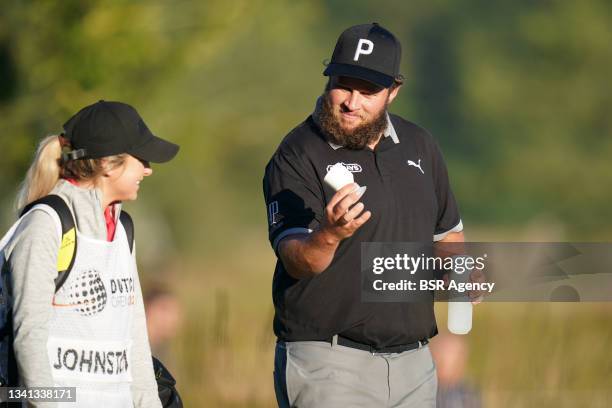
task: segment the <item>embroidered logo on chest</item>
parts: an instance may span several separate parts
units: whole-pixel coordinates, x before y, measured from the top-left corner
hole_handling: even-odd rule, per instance
[[[82,316],[92,316],[102,312],[107,304],[108,297],[107,290],[100,276],[100,272],[94,269],[87,269],[79,272],[75,280],[71,283],[61,288],[62,293],[66,296],[67,302],[60,301],[56,301],[56,297],[53,298],[53,305],[60,307],[70,307],[76,309]]]
[[[355,163],[348,163],[340,162],[344,167],[352,173],[360,173],[362,172],[362,168],[359,164]],[[331,168],[334,164],[331,164],[326,167],[326,172],[329,172]]]
[[[421,159],[418,159],[418,163],[415,163],[415,162],[411,160],[407,160],[407,164],[410,166],[418,168],[422,174],[425,174],[422,168],[421,167]]]

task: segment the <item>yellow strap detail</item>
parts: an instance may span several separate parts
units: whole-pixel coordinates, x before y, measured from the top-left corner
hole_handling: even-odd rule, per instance
[[[58,254],[57,270],[61,272],[66,271],[70,265],[74,255],[74,251],[76,240],[76,235],[75,228],[73,228],[68,231],[62,236],[62,240]]]

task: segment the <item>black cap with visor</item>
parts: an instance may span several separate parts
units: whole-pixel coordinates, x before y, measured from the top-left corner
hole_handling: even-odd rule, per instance
[[[153,135],[134,107],[124,103],[101,100],[82,109],[63,125],[64,131],[63,136],[70,141],[71,146],[74,150],[64,155],[64,160],[86,158],[93,159],[120,154],[127,153],[141,160],[156,163],[162,163],[171,160],[178,152],[179,146]]]
[[[323,74],[327,76],[346,76],[365,80],[384,88],[389,88],[400,75],[401,47],[400,43],[394,35],[386,29],[376,23],[353,26],[344,31],[338,39],[332,57]]]

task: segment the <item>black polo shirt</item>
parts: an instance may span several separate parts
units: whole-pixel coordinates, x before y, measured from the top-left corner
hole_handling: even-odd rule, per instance
[[[445,162],[435,141],[427,131],[395,115],[390,115],[387,130],[375,149],[351,150],[329,143],[311,116],[287,135],[267,165],[263,183],[264,194],[268,211],[269,237],[275,252],[281,239],[295,233],[309,233],[317,228],[324,214],[324,209],[335,192],[322,183],[329,166],[341,162],[352,172],[356,183],[368,188],[360,200],[373,215],[352,237],[341,242],[329,267],[317,277],[297,280],[288,275],[279,258],[277,262],[273,280],[273,299],[275,307],[274,330],[279,339],[287,341],[310,340],[325,340],[338,333],[353,340],[378,347],[406,344],[434,336],[437,331],[432,303],[367,303],[361,301],[360,266],[362,242],[430,242],[441,239],[449,232],[463,230],[458,208],[450,187]]]

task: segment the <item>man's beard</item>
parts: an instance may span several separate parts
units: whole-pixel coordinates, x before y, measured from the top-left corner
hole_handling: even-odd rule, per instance
[[[369,144],[376,141],[387,127],[387,102],[377,117],[350,130],[344,129],[340,123],[340,119],[335,116],[333,108],[327,92],[322,95],[321,107],[318,118],[321,128],[328,137],[332,143],[354,150],[360,150],[365,148]]]

